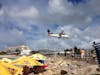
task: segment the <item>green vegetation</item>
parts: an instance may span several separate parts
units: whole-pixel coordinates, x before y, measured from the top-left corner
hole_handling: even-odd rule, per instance
[[[0,55],[3,55],[8,54],[6,52],[2,51],[1,50]]]

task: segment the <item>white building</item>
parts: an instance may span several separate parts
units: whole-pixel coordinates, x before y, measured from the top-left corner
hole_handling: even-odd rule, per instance
[[[19,46],[15,46],[6,48],[5,52],[7,52],[7,54],[17,54],[18,52],[18,55],[29,55],[30,54],[32,50],[28,48],[30,47],[23,45]]]
[[[27,46],[21,46],[20,48],[21,52],[20,55],[30,55],[30,54],[32,50]]]

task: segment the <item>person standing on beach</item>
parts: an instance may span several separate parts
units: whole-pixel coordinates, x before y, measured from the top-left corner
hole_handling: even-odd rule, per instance
[[[74,61],[75,55],[75,51],[76,50],[72,49],[71,56]]]
[[[66,54],[67,50],[64,50],[64,56],[67,56],[67,52]]]
[[[84,62],[85,58],[85,50],[83,49],[81,49],[81,58]]]
[[[96,55],[95,50],[91,50],[91,55],[93,63],[94,62],[96,61]]]

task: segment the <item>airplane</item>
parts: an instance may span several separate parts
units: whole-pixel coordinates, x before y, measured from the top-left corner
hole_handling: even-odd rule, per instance
[[[51,33],[50,29],[48,29],[47,32],[48,32],[48,36],[61,38],[69,38],[69,35],[66,35],[63,30],[58,34]]]

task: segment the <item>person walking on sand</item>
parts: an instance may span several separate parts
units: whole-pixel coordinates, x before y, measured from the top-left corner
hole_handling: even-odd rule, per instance
[[[85,50],[83,49],[81,49],[81,58],[83,62],[85,59]]]
[[[73,48],[71,54],[72,60],[76,59],[75,58],[75,50]]]
[[[92,61],[95,62],[96,61],[96,57],[95,50],[91,50]]]

